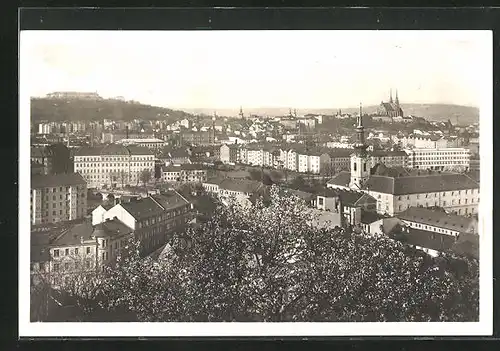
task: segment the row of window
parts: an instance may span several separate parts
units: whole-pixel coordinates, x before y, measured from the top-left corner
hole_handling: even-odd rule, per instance
[[[72,187],[68,186],[61,186],[59,187],[51,187],[43,188],[41,189],[42,195],[46,195],[48,193],[52,193],[63,192],[67,193],[71,191],[72,188],[78,192],[79,192],[86,189],[83,187],[76,186]]]
[[[75,156],[75,162],[93,162],[112,161],[116,162],[121,161],[129,161],[131,158],[137,161],[149,161],[154,159],[154,157],[152,156],[138,156],[124,157],[120,156],[108,157],[81,157],[81,158],[77,156],[76,158]]]
[[[65,251],[60,252],[60,249],[54,249],[53,252],[53,257],[60,257],[60,254],[64,253],[64,256],[74,255],[78,255],[79,253],[79,248],[75,248],[72,250],[68,248],[67,248],[63,250]],[[85,252],[87,255],[91,253],[91,247],[85,247]]]
[[[460,209],[460,208],[452,212],[459,215],[468,215],[469,213],[469,208]],[[411,206],[398,205],[398,211],[400,212],[405,210]],[[470,214],[474,214],[475,212],[475,210],[473,206],[470,210]],[[425,207],[429,207],[429,203],[425,203]],[[446,203],[444,200],[443,207],[446,207]],[[438,206],[438,203],[436,202],[435,201],[434,206]],[[417,207],[419,207],[421,205],[417,203]],[[388,205],[386,205],[386,210],[388,210]]]
[[[151,217],[143,220],[140,222],[138,222],[138,228],[142,228],[162,222],[171,218],[182,214],[188,212],[188,207],[181,207],[183,208],[179,208],[172,210],[171,210],[160,215]]]
[[[124,163],[107,163],[100,165],[102,164],[75,164],[75,169],[88,168],[98,169],[102,168],[117,167],[142,167],[153,166],[153,162],[132,162],[128,164]]]

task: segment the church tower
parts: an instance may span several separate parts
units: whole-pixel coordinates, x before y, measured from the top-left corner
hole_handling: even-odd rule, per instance
[[[361,189],[363,185],[370,176],[370,166],[369,157],[367,151],[367,145],[364,138],[364,128],[363,123],[362,107],[360,103],[360,111],[357,119],[356,136],[357,134],[356,141],[353,145],[354,149],[354,152],[351,156],[351,177],[349,187],[355,190]]]
[[[244,119],[244,116],[242,106],[240,106],[239,118],[240,117],[242,119]]]
[[[392,90],[391,88],[390,91],[390,98],[389,102],[392,104],[393,103]]]
[[[399,106],[399,104],[398,91],[396,90],[395,104],[398,106]]]

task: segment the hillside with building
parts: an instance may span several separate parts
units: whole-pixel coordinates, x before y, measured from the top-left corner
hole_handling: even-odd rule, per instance
[[[96,121],[101,121],[105,119],[130,121],[139,118],[146,120],[158,119],[162,119],[174,122],[192,116],[191,114],[185,112],[162,107],[148,105],[133,101],[124,101],[116,99],[104,99],[98,96],[84,94],[54,93],[56,95],[39,98],[31,98],[31,118],[33,122],[42,121],[54,122],[61,121],[81,121],[85,122]]]

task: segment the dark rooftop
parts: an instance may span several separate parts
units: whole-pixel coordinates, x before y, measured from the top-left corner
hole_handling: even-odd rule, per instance
[[[476,221],[475,219],[453,214],[448,214],[444,212],[421,207],[411,207],[397,215],[400,219],[415,222],[447,229],[462,232],[468,232],[473,228]]]
[[[60,173],[62,174],[42,175],[31,175],[31,188],[57,187],[60,186],[83,185],[87,183],[80,174],[76,173]]]
[[[349,186],[351,174],[347,171],[341,171],[330,180],[326,183],[329,184],[336,185],[345,187]]]
[[[471,178],[463,174],[435,174],[415,176],[392,177],[371,175],[363,187],[363,189],[389,194],[400,195],[449,191],[471,189],[479,189],[479,184]]]
[[[409,232],[406,236],[406,243],[410,245],[415,245],[421,247],[438,251],[442,252],[450,250],[455,243],[455,237],[452,236],[419,229],[409,228]]]

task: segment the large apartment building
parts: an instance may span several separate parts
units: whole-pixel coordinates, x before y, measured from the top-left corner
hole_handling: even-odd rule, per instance
[[[407,166],[411,168],[441,170],[453,170],[458,169],[466,171],[470,169],[471,153],[469,149],[463,148],[414,148],[405,150],[408,156]]]
[[[175,191],[169,191],[158,194],[150,195],[146,198],[132,199],[128,202],[122,202],[105,211],[99,208],[93,211],[93,223],[104,223],[108,220],[116,219],[123,223],[129,228],[134,231],[135,238],[141,242],[142,250],[143,254],[149,254],[165,244],[170,238],[173,231],[184,227],[192,218],[192,213],[193,205],[181,195]]]
[[[87,211],[87,186],[85,181],[80,174],[73,173],[46,175],[31,175],[30,214],[32,224],[54,223],[64,221],[74,220],[85,216]]]
[[[142,174],[147,171],[152,179],[154,175],[154,155],[149,149],[133,145],[126,146],[113,144],[96,147],[84,147],[78,150],[74,157],[74,171],[82,175],[86,182],[89,188],[120,187],[127,185],[136,185],[142,182]]]

